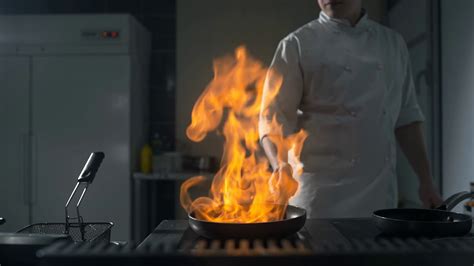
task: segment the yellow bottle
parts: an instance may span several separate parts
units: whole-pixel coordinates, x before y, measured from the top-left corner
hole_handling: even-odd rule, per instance
[[[150,174],[152,171],[152,149],[150,145],[149,144],[145,144],[141,150],[140,155],[140,171],[145,174]]]

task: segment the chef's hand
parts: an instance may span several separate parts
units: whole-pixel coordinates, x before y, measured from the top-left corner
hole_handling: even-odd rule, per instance
[[[429,208],[435,208],[439,206],[440,206],[443,201],[437,189],[434,185],[432,181],[431,180],[429,181],[420,183],[419,192],[419,196],[422,202],[424,207]]]
[[[274,193],[278,191],[280,186],[281,186],[284,179],[288,176],[292,176],[292,170],[291,166],[287,163],[279,163],[278,168],[274,169],[269,181],[270,189],[271,192]]]
[[[289,198],[295,194],[298,187],[298,182],[294,179],[293,174],[293,170],[290,164],[284,163],[280,163],[279,168],[275,169],[270,178],[269,183],[270,187],[270,191],[278,200],[283,201],[279,203],[282,204],[286,203]]]

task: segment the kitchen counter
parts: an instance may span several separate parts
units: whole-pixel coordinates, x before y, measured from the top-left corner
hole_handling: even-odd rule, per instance
[[[356,240],[365,240],[369,239],[373,240],[392,239],[392,237],[382,235],[371,218],[347,218],[325,219],[307,219],[303,228],[297,233],[297,237],[311,243],[323,243],[344,244]],[[145,245],[150,242],[154,241],[158,238],[165,236],[171,239],[174,235],[179,241],[190,240],[194,240],[199,238],[188,226],[188,220],[163,220],[155,229],[140,245]],[[471,239],[474,240],[474,224],[471,231],[467,236],[457,238]],[[443,240],[442,238],[432,239],[433,240]]]
[[[450,265],[474,265],[474,240],[472,234],[464,237],[439,239],[390,238],[381,235],[370,218],[348,218],[346,219],[308,219],[303,229],[296,234],[283,240],[264,239],[260,240],[209,240],[199,237],[189,228],[186,220],[164,220],[137,246],[130,244],[124,247],[55,245],[40,251],[44,265],[102,265],[213,265],[219,266],[242,265],[274,266],[283,265],[329,265],[333,266],[346,265],[417,265]]]
[[[263,260],[259,262],[252,260],[246,261],[240,257],[240,263],[255,265],[287,265],[291,263],[307,265],[428,265],[474,265],[474,239],[472,233],[462,238],[429,239],[397,238],[383,236],[377,228],[371,218],[342,218],[340,219],[308,219],[304,227],[294,236],[287,238],[293,241],[301,241],[310,250],[306,255],[294,254],[289,259],[282,257],[278,260]],[[196,246],[202,245],[205,241],[209,247],[213,246],[209,241],[198,236],[189,228],[186,220],[165,220],[138,246],[136,250],[144,250],[158,243],[166,243],[179,247],[187,247],[191,252],[196,251]],[[279,257],[289,251],[282,250],[277,253]],[[193,254],[213,254],[199,252]]]
[[[339,244],[348,244],[351,240],[370,239],[378,239],[383,238],[373,222],[371,218],[342,218],[340,219],[308,219],[305,224],[304,228],[298,232],[297,237],[306,241],[310,244],[324,243]],[[145,246],[148,244],[164,238],[174,242],[193,241],[199,238],[188,226],[187,220],[163,220],[156,228],[139,246]]]

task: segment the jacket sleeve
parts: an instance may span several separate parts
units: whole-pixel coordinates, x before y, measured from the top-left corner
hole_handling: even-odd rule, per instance
[[[396,123],[396,128],[404,126],[414,122],[420,121],[424,121],[424,117],[419,106],[414,85],[411,66],[408,50],[404,41],[400,35],[400,46],[402,57],[402,80],[401,85],[402,95],[401,100],[402,100],[399,114]]]
[[[284,136],[295,132],[297,121],[297,112],[302,98],[303,90],[303,79],[300,64],[300,52],[298,41],[295,36],[290,36],[282,40],[279,44],[275,53],[268,73],[264,85],[262,104],[262,108],[260,113],[259,126],[259,136],[261,141],[267,134],[272,134],[272,128],[269,126],[274,116],[282,128]],[[271,90],[274,90],[275,84],[279,73],[283,79],[280,88],[272,100],[267,96],[272,94]]]

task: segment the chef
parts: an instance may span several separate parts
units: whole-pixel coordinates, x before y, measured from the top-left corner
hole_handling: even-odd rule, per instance
[[[291,160],[279,162],[276,158],[275,148],[267,136],[272,134],[269,124],[274,115],[281,124],[286,135],[301,129],[306,130],[309,135],[305,142],[301,157],[305,173],[296,177],[299,182],[297,194],[290,200],[290,204],[306,208],[309,217],[355,217],[368,216],[376,209],[397,207],[396,145],[399,144],[419,179],[419,196],[424,206],[428,207],[440,205],[441,199],[433,183],[422,134],[423,115],[417,102],[407,49],[403,39],[399,34],[369,19],[366,12],[361,6],[361,0],[317,0],[321,10],[319,18],[303,26],[286,37],[279,43],[270,67],[283,76],[283,82],[275,99],[270,103],[263,103],[268,107],[261,111],[259,126],[261,143],[276,174],[288,171]],[[268,74],[264,91],[269,91],[275,75]]]

